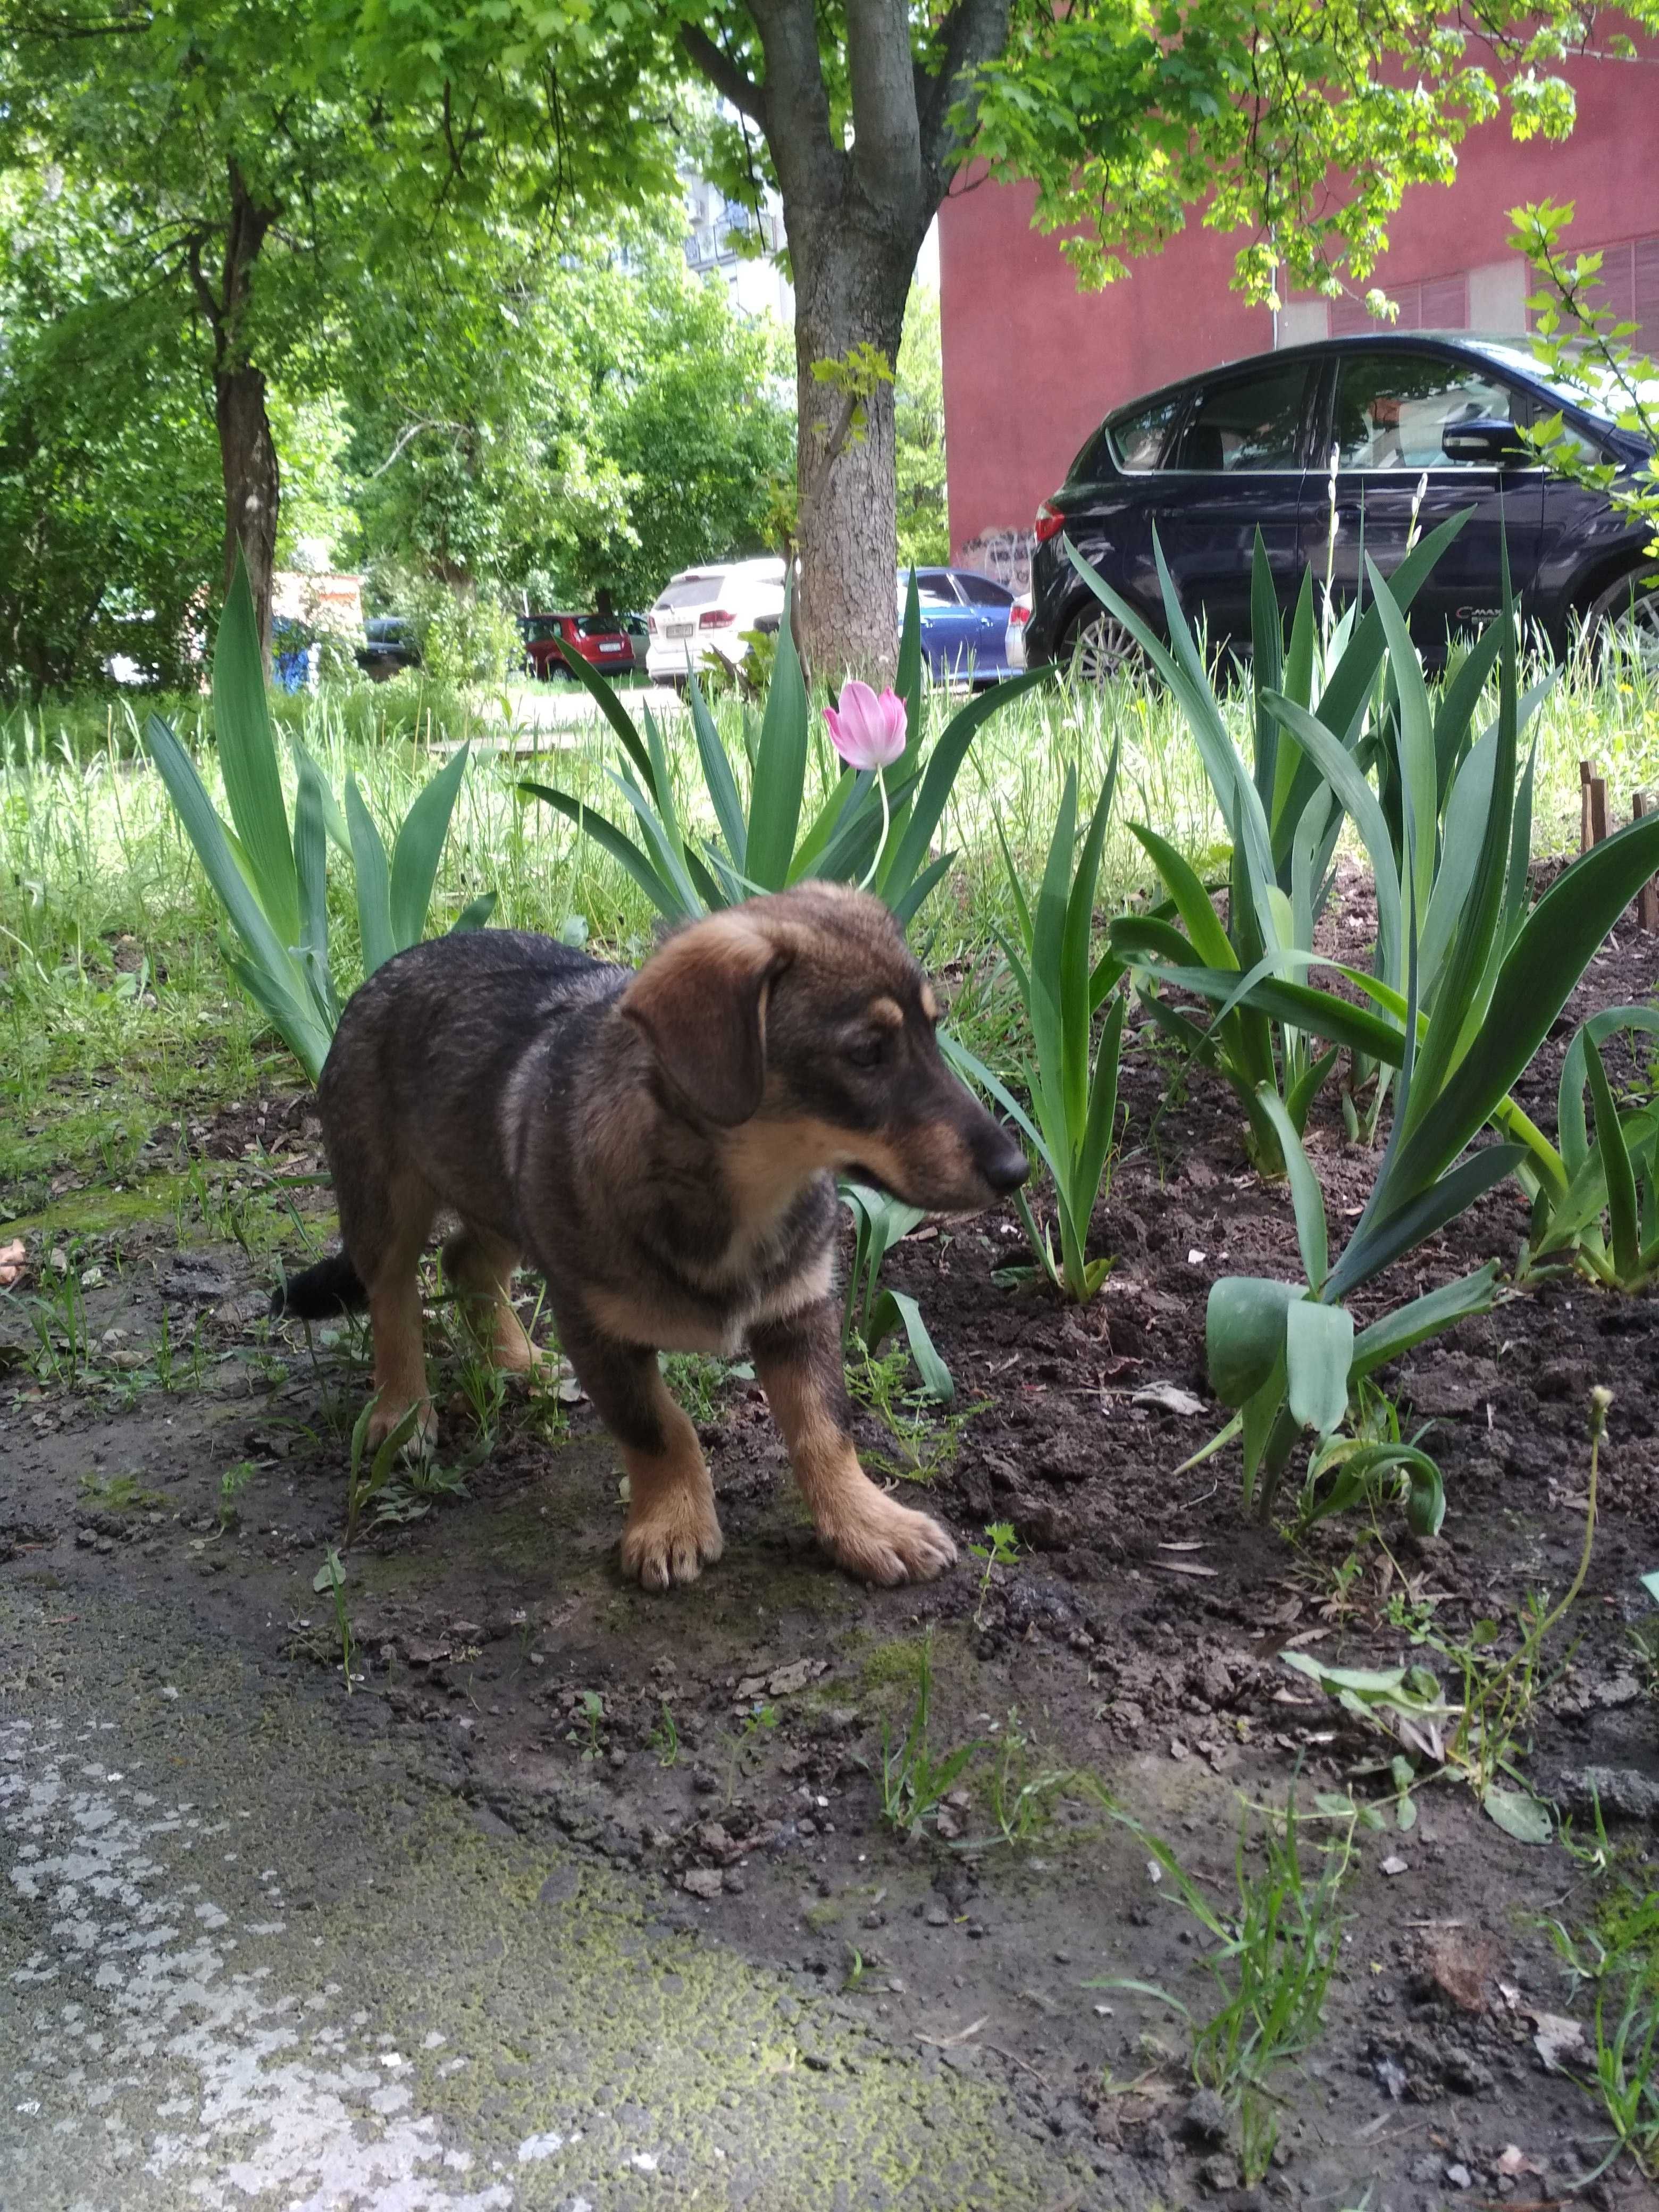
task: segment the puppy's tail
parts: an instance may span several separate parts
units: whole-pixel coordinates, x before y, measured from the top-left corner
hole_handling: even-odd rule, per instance
[[[348,1255],[340,1250],[282,1283],[273,1293],[270,1307],[271,1316],[303,1320],[319,1320],[360,1310],[368,1304],[367,1291]]]

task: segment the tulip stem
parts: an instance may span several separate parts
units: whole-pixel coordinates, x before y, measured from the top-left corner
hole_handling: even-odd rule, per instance
[[[884,781],[884,769],[878,763],[876,773],[882,808],[882,830],[870,867],[859,889],[865,891],[869,890],[879,866],[890,827],[889,804]]]

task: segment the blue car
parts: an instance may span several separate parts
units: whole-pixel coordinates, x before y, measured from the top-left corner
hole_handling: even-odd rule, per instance
[[[1026,649],[1030,665],[1059,659],[1085,679],[1100,680],[1134,652],[1127,630],[1093,598],[1065,556],[1068,539],[1157,633],[1164,629],[1153,531],[1189,621],[1204,621],[1211,647],[1249,646],[1253,545],[1261,532],[1282,609],[1291,607],[1307,572],[1325,577],[1334,469],[1334,591],[1340,603],[1354,595],[1364,558],[1389,574],[1404,556],[1413,525],[1425,532],[1457,514],[1468,517],[1412,605],[1410,624],[1427,659],[1443,659],[1449,637],[1480,628],[1498,609],[1504,544],[1522,617],[1560,653],[1582,633],[1619,635],[1626,648],[1659,669],[1659,569],[1645,551],[1649,528],[1602,493],[1544,471],[1516,432],[1558,414],[1590,455],[1631,479],[1649,460],[1647,446],[1543,376],[1523,338],[1415,332],[1326,341],[1238,362],[1133,401],[1109,416],[1080,452],[1064,485],[1038,508]]]
[[[993,683],[1011,673],[1006,657],[1006,632],[1014,592],[991,577],[972,571],[939,568],[917,568],[922,646],[929,675],[934,682]],[[902,619],[908,572],[899,578],[899,614]]]

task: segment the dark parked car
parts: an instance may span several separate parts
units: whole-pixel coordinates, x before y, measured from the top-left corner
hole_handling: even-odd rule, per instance
[[[364,623],[365,644],[356,648],[356,661],[374,681],[384,681],[405,668],[418,668],[422,664],[413,624],[408,618],[392,616],[366,617]]]
[[[1006,632],[1014,592],[994,579],[977,572],[928,567],[916,570],[922,642],[930,676],[936,681],[994,682],[1010,672],[1006,655]],[[899,576],[899,612],[902,620],[908,583],[908,571]]]
[[[1066,557],[1062,532],[1157,631],[1164,627],[1153,551],[1153,527],[1189,620],[1204,619],[1211,645],[1248,643],[1253,542],[1261,532],[1282,607],[1292,605],[1305,571],[1325,576],[1333,450],[1336,453],[1334,587],[1340,599],[1353,596],[1364,555],[1389,574],[1404,556],[1420,479],[1422,532],[1467,509],[1468,519],[1413,601],[1411,626],[1427,657],[1443,655],[1449,635],[1478,627],[1498,609],[1503,538],[1523,617],[1562,652],[1582,626],[1620,625],[1637,649],[1659,666],[1659,569],[1643,554],[1649,531],[1601,494],[1545,471],[1515,431],[1557,413],[1593,455],[1633,474],[1649,458],[1646,445],[1543,379],[1524,340],[1460,334],[1383,335],[1324,342],[1241,362],[1138,399],[1111,414],[1079,453],[1063,486],[1038,509],[1026,652],[1030,665],[1057,658],[1097,679],[1133,650],[1126,629],[1098,605]]]

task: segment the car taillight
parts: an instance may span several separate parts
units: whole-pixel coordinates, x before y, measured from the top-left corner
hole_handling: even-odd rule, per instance
[[[699,629],[713,629],[733,626],[736,619],[735,614],[728,610],[715,608],[703,612],[699,618]]]
[[[654,611],[647,615],[647,633],[652,635],[656,635],[658,627]]]
[[[1011,605],[1008,619],[1010,626],[1023,626],[1030,620],[1031,610],[1030,606],[1016,602]]]
[[[1038,543],[1045,543],[1060,532],[1066,526],[1066,516],[1054,507],[1051,501],[1045,500],[1038,507],[1035,520],[1035,534]]]

